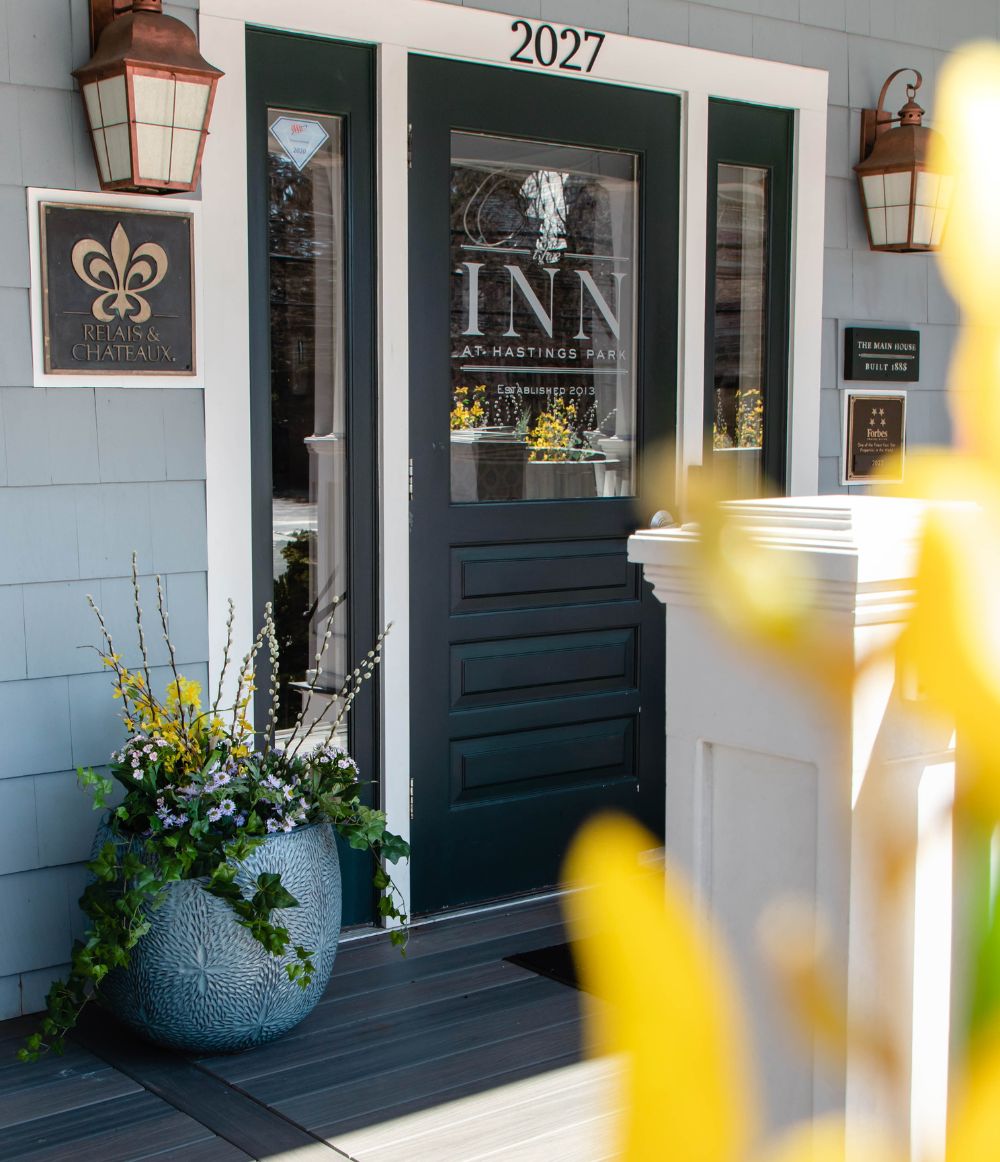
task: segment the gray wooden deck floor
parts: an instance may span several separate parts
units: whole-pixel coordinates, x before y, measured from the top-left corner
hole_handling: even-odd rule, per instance
[[[290,1034],[267,1047],[230,1056],[194,1059],[156,1050],[126,1035],[95,1010],[64,1055],[28,1067],[12,1059],[19,1042],[32,1025],[30,1017],[0,1024],[0,1162],[131,1162],[151,1158],[194,1162],[252,1158],[320,1162],[465,1162],[505,1158],[526,1162],[594,1162],[607,1157],[609,1065],[581,1060],[581,993],[505,962],[504,957],[562,941],[557,904],[539,901],[415,928],[405,960],[381,936],[348,942],[341,946],[330,987],[316,1011]]]

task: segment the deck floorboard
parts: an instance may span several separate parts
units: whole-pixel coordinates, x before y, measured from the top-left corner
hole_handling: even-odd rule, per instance
[[[549,899],[416,926],[404,959],[384,935],[344,942],[329,987],[316,1011],[294,1031],[272,1044],[237,1055],[195,1058],[156,1049],[131,1036],[99,1012],[89,1014],[62,1058],[48,1058],[33,1066],[15,1062],[12,1055],[34,1022],[24,1018],[0,1024],[0,1162],[136,1162],[156,1158],[190,1162],[227,1162],[295,1156],[296,1162],[481,1162],[510,1157],[522,1162],[598,1162],[610,1156],[607,1063],[582,1061],[582,1004],[593,1003],[576,991],[506,962],[504,958],[563,940],[558,903]]]

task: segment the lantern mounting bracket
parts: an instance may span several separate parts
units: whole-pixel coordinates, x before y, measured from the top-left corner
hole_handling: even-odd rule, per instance
[[[145,3],[134,4],[133,0],[90,0],[90,46],[92,56],[95,51],[101,35],[105,27],[116,19],[133,11],[134,7],[142,7],[156,11],[161,10],[162,6],[161,0],[156,0],[155,4]]]
[[[880,92],[876,109],[862,109],[861,114],[860,141],[860,157],[862,161],[870,155],[876,139],[897,121],[903,124],[920,124],[924,111],[915,101],[915,94],[922,84],[922,74],[912,67],[904,67],[894,71],[885,81]],[[916,82],[906,84],[907,103],[896,117],[884,109],[884,103],[889,87],[898,76],[906,72],[913,73]]]

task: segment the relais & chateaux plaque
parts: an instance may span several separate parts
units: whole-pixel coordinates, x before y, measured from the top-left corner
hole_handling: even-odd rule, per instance
[[[872,482],[889,483],[902,482],[903,456],[905,448],[905,394],[901,392],[879,394],[872,392],[848,392],[846,396],[846,442],[843,483],[856,484]]]
[[[190,213],[143,210],[121,206],[43,202],[39,204],[42,281],[44,368],[46,373],[82,375],[195,375],[195,348],[192,217]]]

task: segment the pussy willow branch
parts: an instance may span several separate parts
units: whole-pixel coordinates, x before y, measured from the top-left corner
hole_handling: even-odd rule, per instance
[[[226,624],[226,639],[216,695],[211,708],[212,717],[216,716],[222,697],[225,676],[230,662],[230,658],[233,641],[233,630],[235,607],[233,600],[228,598],[228,614]]]
[[[297,739],[298,731],[304,720],[312,701],[321,673],[321,667],[332,637],[334,619],[342,599],[339,595],[334,597],[330,613],[326,621],[320,647],[315,656],[314,673],[307,686],[307,692],[301,709],[294,722],[293,727],[286,744],[286,752],[291,759],[295,756],[317,720],[312,721],[305,735]]]
[[[144,632],[138,577],[137,560],[137,553],[133,551],[131,562],[131,574],[134,604],[138,637],[142,661],[142,665],[147,691],[151,692],[152,688],[147,650]]]
[[[342,706],[325,738],[324,743],[328,744],[333,738],[362,688],[364,681],[370,679],[376,666],[380,664],[382,645],[393,625],[391,621],[377,637],[373,649],[369,651],[367,656],[347,678],[337,697],[346,697]]]
[[[167,646],[170,666],[174,676],[175,688],[177,696],[178,714],[182,735],[187,735],[187,725],[185,721],[184,705],[181,692],[180,677],[177,667],[174,647],[169,634],[169,617],[165,605],[165,596],[162,584],[161,578],[158,574],[155,579],[156,585],[158,607],[163,633],[163,638]],[[192,742],[188,737],[188,743]]]
[[[102,613],[92,596],[88,593],[85,598],[97,617],[103,637],[107,645],[107,654],[98,647],[97,652],[101,658],[111,663],[111,667],[115,674],[116,683],[123,701],[123,706],[127,714],[131,717],[131,712],[129,708],[130,700],[125,687],[123,679],[124,670],[114,652],[113,642]]]
[[[262,752],[265,757],[270,753],[272,739],[276,728],[278,709],[280,704],[279,669],[279,649],[275,623],[273,617],[268,615],[265,620],[265,626],[270,663],[269,672],[269,704],[264,733]]]
[[[237,688],[233,705],[232,734],[235,735],[245,685],[252,686],[253,665],[257,655],[263,646],[265,631],[263,625],[261,630],[257,633],[249,650],[242,660],[238,676]],[[264,608],[265,624],[272,612],[272,602],[267,602]],[[248,689],[248,696],[253,691]]]

